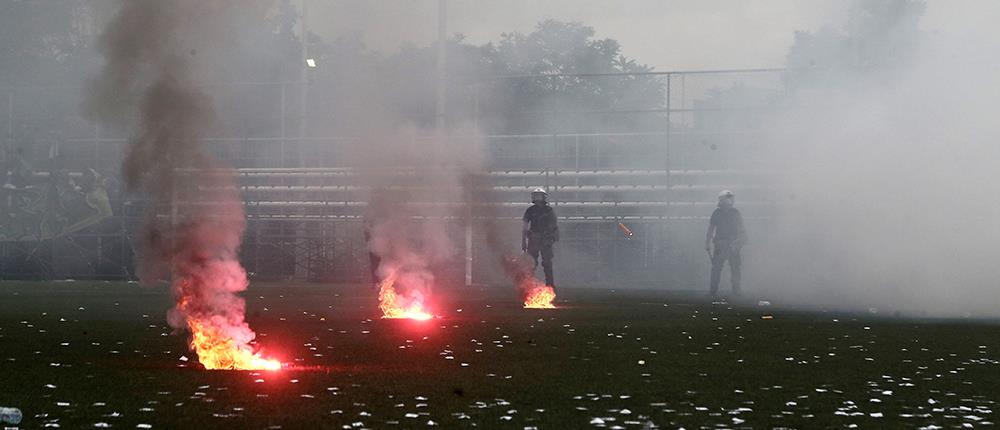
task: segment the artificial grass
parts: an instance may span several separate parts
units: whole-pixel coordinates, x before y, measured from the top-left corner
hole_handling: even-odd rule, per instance
[[[378,319],[374,291],[350,285],[254,284],[246,294],[248,320],[265,352],[280,357],[292,367],[276,372],[201,371],[182,334],[173,334],[164,317],[172,302],[164,287],[149,289],[125,283],[4,283],[0,284],[0,406],[20,407],[25,415],[22,427],[95,428],[306,428],[590,428],[841,427],[857,425],[863,428],[992,425],[1000,392],[1000,325],[974,320],[919,320],[833,312],[796,312],[776,306],[761,307],[751,298],[729,304],[704,300],[700,295],[651,291],[559,290],[560,310],[523,310],[510,288],[443,289],[433,298],[438,319],[424,322]]]

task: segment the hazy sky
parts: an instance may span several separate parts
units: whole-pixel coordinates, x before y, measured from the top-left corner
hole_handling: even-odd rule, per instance
[[[482,43],[497,39],[502,32],[516,31],[527,32],[538,22],[547,18],[582,22],[595,28],[599,37],[610,37],[620,41],[626,55],[662,70],[771,67],[784,65],[784,56],[796,30],[815,30],[826,24],[837,24],[843,21],[849,0],[448,0],[449,33],[463,33],[471,42]],[[309,2],[309,24],[313,31],[328,39],[347,33],[362,33],[369,47],[382,52],[392,52],[404,41],[423,46],[435,39],[437,28],[437,0],[304,0]],[[970,19],[970,8],[977,10],[1000,8],[1000,2],[968,0],[930,1],[923,23],[925,28],[932,30]]]
[[[663,70],[672,69],[736,68],[780,66],[796,29],[814,29],[842,15],[843,1],[762,0],[448,0],[449,33],[463,33],[471,42],[480,43],[497,39],[502,32],[531,30],[536,23],[547,18],[582,22],[596,28],[599,37],[610,37],[621,41],[626,55]],[[370,47],[383,52],[391,52],[402,42],[407,41],[420,45],[430,43],[436,36],[437,0],[310,0],[309,24],[313,31],[328,39],[346,33],[361,32]]]

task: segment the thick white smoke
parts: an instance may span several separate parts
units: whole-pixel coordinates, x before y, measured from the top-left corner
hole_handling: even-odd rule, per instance
[[[762,290],[816,307],[839,306],[930,316],[998,315],[1000,267],[994,263],[1000,255],[997,239],[1000,235],[1000,199],[996,198],[1000,185],[995,178],[1000,156],[1000,130],[994,117],[1000,109],[1000,57],[996,41],[983,40],[973,24],[955,26],[944,31],[911,33],[907,52],[893,52],[838,74],[813,90],[800,92],[790,103],[794,106],[773,125],[771,157],[778,169],[787,172],[779,185],[785,190],[783,209],[772,238],[762,238],[762,248],[756,253]],[[857,48],[846,52],[858,56]]]
[[[483,171],[484,161],[477,137],[471,129],[457,128],[449,132],[431,132],[404,125],[388,136],[363,138],[352,152],[360,171],[363,185],[370,189],[368,210],[366,214],[370,237],[369,249],[381,259],[377,272],[380,278],[394,277],[399,301],[405,305],[423,303],[431,297],[435,286],[440,286],[444,281],[439,275],[443,267],[457,267],[458,257],[464,250],[464,243],[457,241],[468,214],[466,204],[474,200],[477,191],[471,178]]]

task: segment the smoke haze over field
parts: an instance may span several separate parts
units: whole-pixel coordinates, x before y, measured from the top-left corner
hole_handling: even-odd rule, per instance
[[[904,9],[879,17],[864,15],[838,29],[850,35],[867,34],[867,38],[852,48],[833,55],[832,74],[787,102],[804,107],[778,117],[772,127],[770,154],[776,166],[785,172],[779,185],[786,193],[773,236],[762,238],[760,251],[750,251],[754,262],[761,263],[761,289],[811,306],[860,307],[867,305],[886,311],[898,310],[916,315],[998,315],[1000,268],[994,262],[1000,255],[1000,233],[997,170],[1000,153],[1000,131],[993,116],[1000,110],[1000,57],[996,40],[983,39],[975,16],[959,25],[934,32],[920,32],[918,6],[911,16]]]
[[[567,217],[566,239],[558,245],[556,271],[599,286],[707,290],[708,267],[701,242],[716,192],[732,185],[750,227],[744,278],[746,292],[811,308],[840,307],[922,315],[1000,315],[999,198],[1000,128],[994,118],[1000,110],[1000,3],[989,1],[777,1],[570,0],[448,1],[448,30],[447,55],[445,89],[437,93],[437,0],[309,0],[308,27],[313,35],[303,50],[299,0],[253,1],[110,1],[122,8],[117,18],[84,11],[84,1],[46,30],[52,32],[111,21],[96,47],[107,63],[86,86],[85,116],[112,128],[94,127],[74,112],[73,139],[132,136],[121,176],[132,189],[148,193],[161,214],[172,200],[220,200],[212,210],[188,208],[186,231],[151,217],[141,238],[143,280],[191,276],[205,258],[228,263],[223,308],[236,310],[242,324],[242,303],[231,294],[247,285],[237,261],[246,221],[240,199],[271,199],[251,209],[285,223],[280,253],[295,254],[311,239],[306,221],[338,222],[335,241],[349,241],[365,204],[372,224],[370,248],[384,259],[383,273],[407,268],[403,281],[423,294],[464,263],[465,203],[478,203],[473,230],[486,249],[475,256],[475,273],[501,274],[498,261],[515,246],[529,187],[550,186],[557,213]],[[7,59],[23,56],[66,65],[64,86],[71,87],[96,58],[85,30],[7,48],[0,57],[0,74],[34,84],[32,70]],[[261,169],[258,191],[228,192],[236,182],[231,176],[175,175],[179,167],[223,167],[210,153],[247,168]],[[74,95],[57,85],[52,99],[10,114],[10,141],[20,140],[22,117],[47,127],[65,118],[48,112]],[[313,167],[354,169],[337,178],[277,179],[276,170]],[[648,71],[785,67],[787,72],[649,76]],[[759,186],[735,171],[767,171],[769,183]],[[34,102],[34,92],[11,94],[11,104]],[[636,232],[624,239],[615,226],[621,220]],[[330,267],[360,267],[358,262],[337,260]],[[274,278],[302,275],[293,260],[292,269]],[[446,111],[435,112],[439,93]]]

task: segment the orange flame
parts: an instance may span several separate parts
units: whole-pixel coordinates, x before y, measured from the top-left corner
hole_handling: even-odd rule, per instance
[[[555,291],[553,287],[546,284],[534,277],[534,264],[529,257],[523,254],[521,255],[504,255],[501,261],[502,265],[509,275],[513,276],[515,286],[521,294],[524,308],[539,309],[553,309],[557,307],[552,303],[556,297]]]
[[[524,296],[524,308],[539,309],[555,309],[553,302],[556,295],[553,287],[544,284],[538,280],[532,277],[522,281],[522,289]]]
[[[433,318],[433,315],[424,309],[423,300],[423,296],[418,294],[413,295],[408,298],[402,297],[395,291],[395,286],[398,276],[395,270],[381,281],[378,298],[380,303],[379,306],[383,314],[382,318],[393,319],[403,319],[426,320]]]
[[[191,348],[198,356],[198,361],[208,370],[281,370],[281,361],[264,358],[249,345],[255,335],[243,319],[243,300],[235,295],[219,294],[215,296],[215,300],[207,300],[204,296],[205,281],[191,277],[179,280],[174,286],[178,295],[177,306],[168,313],[169,318],[183,318],[191,332]],[[245,279],[242,270],[234,270],[239,263],[228,262],[214,266],[205,266],[205,273],[215,274],[211,281],[232,287],[241,283],[226,282],[225,274],[233,275],[237,279]],[[218,291],[221,287],[214,285],[213,291]],[[231,270],[219,270],[220,266]]]
[[[194,319],[189,319],[188,324],[192,334],[191,346],[197,354],[202,365],[208,370],[280,370],[282,366],[281,361],[261,357],[260,353],[254,353],[248,345],[238,343],[217,328]]]

